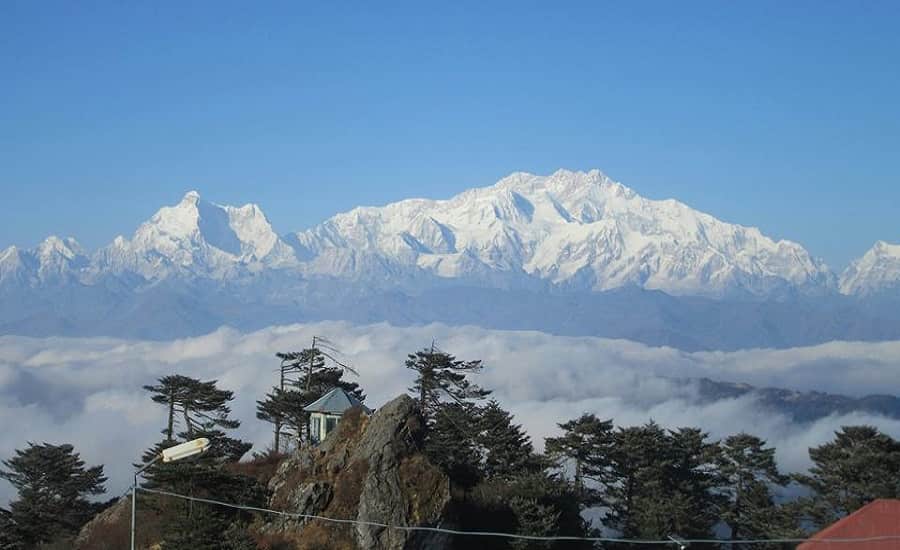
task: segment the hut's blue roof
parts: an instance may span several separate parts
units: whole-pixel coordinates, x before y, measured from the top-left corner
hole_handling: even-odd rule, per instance
[[[312,403],[303,408],[305,412],[315,412],[339,415],[351,408],[356,406],[360,407],[367,413],[371,413],[371,410],[366,407],[354,396],[341,388],[337,387],[328,391],[321,397]]]

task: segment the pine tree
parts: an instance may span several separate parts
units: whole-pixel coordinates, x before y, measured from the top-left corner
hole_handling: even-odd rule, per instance
[[[542,465],[534,453],[530,439],[520,425],[514,424],[512,415],[501,408],[497,400],[491,400],[480,411],[477,428],[478,434],[476,440],[482,452],[482,467],[484,475],[488,478],[510,479],[542,469]]]
[[[666,494],[665,477],[671,462],[667,435],[661,427],[652,422],[642,426],[619,428],[614,435],[614,448],[612,454],[612,474],[615,481],[610,487],[610,522],[627,538],[647,538],[668,530],[668,522],[665,517],[667,504],[665,500],[672,497]]]
[[[538,471],[516,477],[510,481],[501,482],[505,487],[498,490],[500,498],[507,502],[515,518],[517,534],[533,536],[583,536],[587,535],[587,526],[580,514],[580,509],[572,491],[572,486],[556,475]],[[573,541],[561,541],[554,544],[533,541],[513,546],[515,548],[552,548],[567,549],[592,548],[590,544]]]
[[[574,464],[574,486],[581,505],[585,507],[603,504],[608,500],[603,491],[610,485],[613,443],[613,425],[611,420],[602,421],[592,414],[585,414],[578,418],[558,425],[564,431],[562,436],[545,439],[545,451],[547,455],[558,462],[562,467],[564,462],[569,461]],[[586,482],[591,482],[590,488]]]
[[[775,459],[775,449],[765,446],[766,442],[755,436],[743,433],[730,436],[720,443],[720,451],[717,457],[718,473],[720,477],[720,491],[726,497],[720,517],[731,528],[731,540],[762,538],[772,534],[772,527],[779,522],[780,511],[774,501],[771,486],[785,486],[790,479],[779,472]]]
[[[287,428],[293,435],[298,447],[310,439],[310,415],[302,409],[334,387],[339,387],[352,394],[361,402],[365,400],[365,395],[357,383],[347,381],[343,379],[344,372],[351,369],[346,365],[339,363],[315,345],[324,345],[325,340],[315,336],[312,347],[299,352],[277,353],[276,356],[281,359],[279,384],[263,400],[257,401],[257,418],[273,424],[274,430],[273,451],[281,453],[283,428]],[[335,366],[328,366],[326,361],[329,357]]]
[[[425,443],[425,452],[431,462],[441,468],[458,487],[471,488],[484,476],[481,466],[481,457],[476,439],[478,434],[479,419],[476,408],[470,404],[450,403],[438,403],[434,409],[435,419],[426,436]]]
[[[307,393],[291,389],[285,390],[274,388],[272,392],[266,395],[265,399],[257,402],[257,418],[274,424],[276,430],[273,450],[280,453],[283,447],[281,437],[285,428],[294,434],[299,449],[308,422],[309,414],[302,409],[312,402]]]
[[[671,531],[685,537],[705,538],[714,537],[713,528],[719,520],[719,511],[724,505],[724,497],[715,489],[721,484],[717,466],[719,451],[718,443],[708,441],[708,434],[697,428],[681,428],[670,432],[668,438],[671,457],[670,469],[667,473],[669,484],[668,491],[675,496],[673,502],[681,501],[679,505],[670,507]]]
[[[425,438],[425,450],[432,462],[441,467],[456,484],[469,488],[482,478],[481,459],[478,446],[479,414],[474,402],[488,396],[491,391],[484,390],[467,380],[467,376],[482,369],[481,361],[460,361],[451,355],[435,349],[433,343],[431,348],[408,355],[405,366],[418,374],[410,390],[418,401],[422,416],[428,429]]]
[[[414,385],[409,389],[418,400],[422,413],[429,424],[435,421],[437,411],[442,400],[448,399],[458,403],[470,403],[484,398],[491,393],[470,382],[466,377],[470,374],[477,373],[483,368],[482,361],[461,361],[451,355],[435,349],[433,346],[409,355],[405,365],[417,373]]]
[[[558,531],[558,524],[561,513],[551,505],[541,503],[538,499],[515,496],[510,501],[510,506],[519,526],[517,534],[527,536],[543,537],[555,535]],[[552,541],[536,541],[524,539],[516,539],[511,544],[512,548],[519,550],[531,550],[551,547]]]
[[[234,398],[233,392],[217,388],[216,381],[202,382],[192,378],[176,375],[161,379],[159,385],[144,387],[152,394],[151,399],[166,406],[169,419],[174,417],[173,428],[180,426],[183,430],[170,436],[169,425],[163,431],[166,438],[144,454],[142,463],[147,464],[161,453],[163,449],[177,444],[177,440],[187,441],[204,436],[210,440],[210,448],[201,455],[170,463],[157,462],[145,471],[146,487],[162,489],[180,494],[260,506],[265,501],[265,490],[254,479],[230,472],[224,466],[239,460],[251,448],[251,444],[229,436],[227,432],[240,427],[240,422],[230,418],[230,403]],[[176,526],[167,533],[166,543],[168,547],[221,548],[223,531],[240,515],[230,510],[175,501],[165,507],[176,514],[174,521]]]
[[[801,500],[801,510],[820,526],[827,525],[855,511],[876,498],[900,498],[900,443],[872,426],[846,426],[837,432],[834,440],[809,450],[809,455],[814,465],[807,474],[795,476],[796,480],[812,489],[816,493],[811,497]]]
[[[18,492],[18,499],[12,502],[9,510],[0,521],[13,526],[13,534],[7,533],[8,538],[17,538],[9,543],[31,547],[62,537],[76,534],[97,510],[97,506],[88,501],[86,497],[104,494],[106,478],[103,473],[103,466],[85,467],[85,463],[70,444],[54,445],[45,443],[41,445],[30,444],[26,450],[16,450],[13,458],[2,462],[5,469],[0,469],[0,477],[11,483]]]
[[[13,519],[11,512],[0,507],[0,550],[24,550],[24,539]]]
[[[612,524],[627,538],[663,539],[672,534],[697,538],[710,538],[721,505],[720,498],[714,491],[718,481],[715,469],[717,446],[707,441],[706,434],[696,429],[688,428],[668,432],[655,423],[651,422],[639,427],[621,428],[615,432],[612,471],[614,481],[610,488],[610,503]]]
[[[239,426],[240,422],[226,418],[230,412],[227,403],[233,399],[233,392],[216,388],[216,381],[202,382],[196,379],[180,375],[171,375],[159,379],[159,384],[144,386],[144,389],[152,393],[151,398],[155,403],[164,404],[167,408],[167,426],[162,432],[168,441],[175,441],[175,430],[180,422],[183,422],[182,428],[189,439],[193,439],[196,433],[213,429],[233,429]]]

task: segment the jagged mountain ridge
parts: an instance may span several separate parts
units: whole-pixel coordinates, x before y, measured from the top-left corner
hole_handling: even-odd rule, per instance
[[[727,224],[675,201],[651,201],[597,172],[558,172],[548,177],[516,173],[489,187],[470,190],[448,200],[415,199],[342,213],[309,230],[279,236],[257,205],[236,207],[213,204],[191,191],[175,206],[162,208],[129,238],[121,237],[89,256],[74,239],[51,237],[31,251],[13,247],[0,252],[0,334],[140,337],[165,339],[208,332],[224,325],[251,330],[274,324],[333,319],[367,323],[385,321],[399,325],[437,322],[631,339],[653,345],[671,345],[685,349],[738,349],[744,347],[787,347],[836,340],[879,340],[900,338],[899,294],[878,294],[878,288],[891,290],[891,270],[872,267],[889,264],[890,254],[878,253],[874,262],[860,260],[842,279],[845,296],[840,294],[836,276],[795,242],[769,240],[756,229]],[[891,245],[879,244],[875,250],[893,252]]]
[[[150,282],[176,276],[228,280],[267,270],[287,271],[300,277],[325,277],[384,282],[396,288],[411,280],[457,280],[469,284],[508,288],[549,286],[573,291],[603,291],[629,286],[662,291],[675,295],[723,296],[733,292],[766,297],[785,290],[827,292],[837,288],[837,277],[797,243],[768,239],[757,229],[724,223],[674,200],[650,201],[595,170],[587,173],[561,170],[547,177],[516,172],[490,187],[469,190],[447,200],[410,199],[380,207],[362,207],[336,216],[311,229],[279,237],[257,205],[222,206],[203,200],[192,191],[176,206],[165,207],[138,228],[130,240],[120,236],[88,259],[74,240],[51,237],[40,246],[41,253],[11,248],[0,254],[0,282],[15,279],[40,284],[76,279],[83,284],[93,284],[103,276],[132,274]]]
[[[674,200],[648,200],[596,170],[586,173],[561,170],[547,177],[517,172],[486,188],[469,190],[448,200],[409,199],[378,208],[359,208],[336,216],[317,227],[295,234],[297,242],[315,272],[359,277],[368,264],[348,260],[362,255],[441,277],[479,282],[502,280],[510,286],[518,279],[535,279],[563,288],[584,291],[604,291],[631,285],[678,295],[719,296],[735,292],[764,296],[789,288],[801,290],[835,288],[835,278],[828,268],[795,242],[770,240],[757,229],[724,223]]]
[[[900,245],[893,245],[883,241],[878,241],[865,255],[851,263],[841,276],[840,289],[843,294],[869,297],[881,293],[900,290]]]

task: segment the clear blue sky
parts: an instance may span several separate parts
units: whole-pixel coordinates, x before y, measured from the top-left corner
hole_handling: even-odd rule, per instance
[[[0,245],[32,246],[48,234],[73,235],[92,250],[133,229],[162,205],[174,203],[190,188],[219,203],[258,202],[280,232],[302,229],[358,204],[381,204],[412,196],[444,198],[470,187],[488,185],[509,172],[598,168],[650,198],[674,197],[728,221],[758,226],[774,237],[797,240],[838,269],[878,240],[900,240],[900,2],[523,2],[302,3],[202,2],[38,2],[0,1]]]

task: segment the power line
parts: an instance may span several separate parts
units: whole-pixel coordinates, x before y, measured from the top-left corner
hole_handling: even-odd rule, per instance
[[[661,540],[627,539],[607,537],[549,536],[526,535],[511,533],[483,531],[465,531],[438,527],[393,525],[379,522],[351,519],[334,518],[312,514],[295,513],[229,503],[211,499],[178,494],[166,491],[138,487],[137,491],[240,510],[275,515],[285,518],[315,520],[340,524],[358,525],[410,532],[427,532],[466,536],[498,537],[512,539],[539,541],[568,541],[626,543],[641,545],[677,545],[685,543],[710,544],[730,544],[793,543],[855,543],[900,540],[900,535],[888,535],[852,538],[824,538],[820,539],[798,538],[730,540],[710,539],[681,539],[675,542],[671,539]]]

